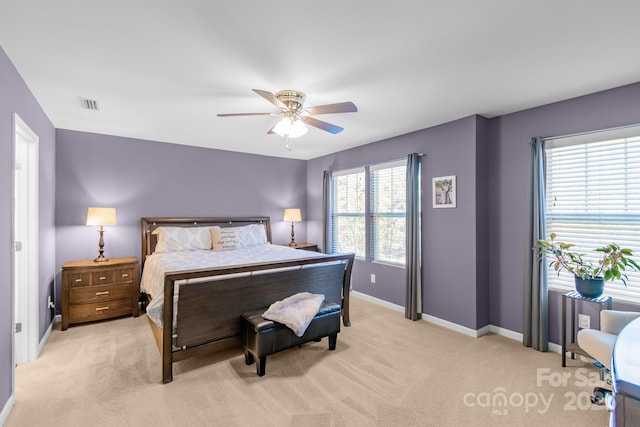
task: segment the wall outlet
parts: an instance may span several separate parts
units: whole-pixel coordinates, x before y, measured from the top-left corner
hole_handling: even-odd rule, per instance
[[[580,314],[578,316],[578,323],[580,328],[586,329],[590,328],[590,315]]]
[[[371,284],[372,283],[376,283],[376,278],[375,274],[371,274],[370,277]]]

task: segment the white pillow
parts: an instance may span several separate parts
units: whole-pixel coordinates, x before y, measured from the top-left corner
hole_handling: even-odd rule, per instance
[[[244,226],[235,228],[238,232],[239,237],[242,247],[247,247],[265,244],[268,243],[265,226],[262,224],[252,224]]]
[[[223,228],[218,227],[210,229],[212,244],[212,251],[223,251],[240,249],[242,247],[240,241],[239,235],[237,229],[233,227],[229,227]]]
[[[207,249],[211,249],[212,243],[210,231],[210,227],[158,227],[151,234],[157,234],[158,238],[155,249],[155,253],[172,252]]]

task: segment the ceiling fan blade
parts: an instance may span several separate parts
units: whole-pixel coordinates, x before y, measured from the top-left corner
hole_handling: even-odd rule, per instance
[[[256,113],[231,113],[217,114],[218,117],[222,117],[241,116],[248,116],[267,115],[271,115],[274,113],[258,112]]]
[[[356,106],[351,102],[344,102],[340,103],[330,104],[318,106],[306,108],[305,109],[308,113],[312,115],[337,113],[356,112],[358,111]]]
[[[341,132],[344,128],[335,125],[316,119],[312,117],[307,117],[302,120],[307,124],[313,126],[334,134]]]
[[[264,98],[277,107],[281,109],[287,109],[287,106],[281,101],[272,93],[267,91],[256,89],[252,89],[253,91]]]

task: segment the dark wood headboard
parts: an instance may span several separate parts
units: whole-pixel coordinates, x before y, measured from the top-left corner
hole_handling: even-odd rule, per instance
[[[162,217],[147,217],[141,219],[142,264],[143,266],[147,256],[151,255],[154,252],[157,241],[157,235],[152,233],[156,228],[164,226],[179,227],[199,227],[206,226],[237,227],[252,224],[261,224],[265,226],[267,239],[271,243],[270,217],[191,217],[182,218]]]

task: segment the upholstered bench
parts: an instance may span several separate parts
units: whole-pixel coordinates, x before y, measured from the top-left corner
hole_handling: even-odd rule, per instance
[[[256,369],[258,376],[264,376],[266,367],[266,356],[311,341],[320,341],[324,337],[329,337],[329,350],[335,350],[337,341],[337,335],[340,330],[340,305],[330,301],[325,300],[301,337],[296,336],[293,331],[283,324],[262,318],[262,314],[268,309],[266,308],[242,314],[241,340],[244,348],[245,361],[248,366],[257,359]]]

